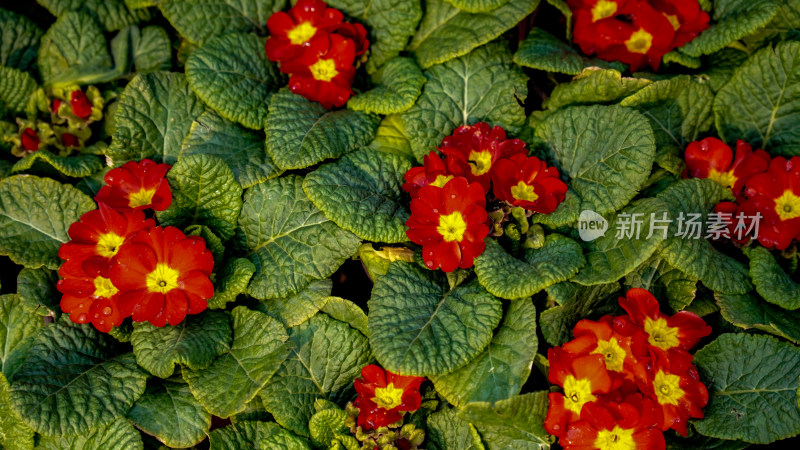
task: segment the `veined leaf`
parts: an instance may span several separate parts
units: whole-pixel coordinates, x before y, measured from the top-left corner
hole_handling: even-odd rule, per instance
[[[457,414],[457,410],[453,408],[444,408],[430,415],[427,422],[428,427],[427,431],[427,435],[435,449],[445,450],[448,449],[473,450],[485,450],[480,435],[473,425],[459,418]]]
[[[158,26],[148,26],[140,30],[134,28],[132,35],[133,63],[137,72],[150,72],[169,69],[171,65],[172,52],[171,43],[165,30]]]
[[[733,324],[744,329],[757,329],[790,340],[796,344],[800,342],[800,312],[794,311],[787,311],[749,294],[740,295],[736,294],[715,294],[716,301],[720,309],[721,316]]]
[[[62,156],[56,155],[44,149],[42,149],[27,155],[15,163],[12,169],[12,173],[21,172],[33,169],[36,170],[37,166],[41,167],[41,165],[48,166],[66,176],[71,177],[86,177],[101,170],[103,166],[102,160],[96,156],[88,154],[82,154],[71,156]]]
[[[38,269],[23,268],[19,273],[17,277],[17,292],[20,298],[20,303],[25,310],[41,316],[52,316],[57,318],[60,313],[60,299],[61,295],[56,289],[56,284],[59,279],[58,272],[44,268]]]
[[[629,288],[642,288],[650,291],[658,299],[667,299],[671,309],[676,312],[681,311],[691,304],[695,297],[697,286],[697,279],[671,266],[658,255],[652,257],[632,272],[626,275],[625,286]]]
[[[38,56],[38,64],[45,85],[52,85],[69,73],[69,78],[73,80],[81,74],[98,73],[112,68],[112,62],[103,32],[91,16],[81,13],[72,11],[61,15],[54,25],[50,27],[42,38]]]
[[[618,282],[589,286],[583,286],[570,282],[563,282],[547,288],[548,295],[560,305],[543,310],[540,316],[540,325],[544,338],[549,344],[554,346],[563,344],[571,339],[574,325],[580,320],[590,316],[600,316],[606,313],[610,313],[615,310],[620,287]]]
[[[459,418],[474,424],[485,440],[489,449],[511,448],[518,449],[548,449],[553,439],[544,429],[544,418],[547,411],[548,403],[546,391],[538,391],[499,401],[493,404],[485,402],[476,402],[465,405],[458,414]]]
[[[228,426],[224,428],[218,428],[214,430],[209,434],[210,450],[239,450],[245,448],[274,448],[282,450],[301,450],[309,446],[302,447],[302,442],[297,436],[273,422],[247,421],[243,421]],[[262,447],[262,442],[276,435],[281,435],[286,439],[294,440],[298,447]]]
[[[39,3],[55,16],[59,18],[70,11],[78,11],[89,12],[96,19],[100,22],[107,31],[113,31],[118,30],[141,21],[145,21],[150,19],[150,14],[146,9],[130,10],[123,0],[40,0]]]
[[[765,300],[788,310],[795,310],[800,308],[800,284],[794,282],[791,278],[780,266],[768,250],[762,247],[752,247],[746,253],[750,260],[750,276],[757,291]]]
[[[266,32],[266,20],[275,12],[282,10],[286,5],[286,0],[204,0],[200,2],[193,0],[165,0],[158,2],[158,6],[164,16],[178,31],[182,37],[195,44],[202,44],[207,40],[214,36],[231,32],[244,32],[256,30]]]
[[[332,281],[329,279],[314,280],[306,287],[298,293],[285,298],[279,298],[266,300],[262,302],[263,308],[266,313],[282,322],[287,327],[294,327],[304,322],[312,317],[327,303],[332,289]]]
[[[36,450],[78,450],[112,448],[122,450],[143,450],[144,446],[139,432],[126,418],[119,418],[105,426],[93,428],[82,434],[58,437],[42,436],[37,445]]]
[[[166,379],[163,383],[150,386],[129,411],[127,416],[138,428],[155,437],[167,446],[181,448],[190,447],[197,444],[205,438],[211,425],[211,416],[193,396],[187,384]]]
[[[4,375],[0,373],[0,444],[4,449],[13,450],[28,450],[33,448],[35,432],[23,422],[10,406],[9,384]]]
[[[0,8],[0,66],[15,68],[24,71],[31,69],[36,62],[38,47],[43,33],[36,24],[26,17]]]
[[[556,109],[567,105],[587,103],[602,103],[613,102],[629,95],[652,83],[650,80],[642,78],[622,77],[619,71],[611,69],[601,69],[593,67],[585,69],[570,82],[557,85],[545,102],[545,106],[549,109]]]
[[[351,98],[347,105],[349,109],[384,115],[401,113],[411,108],[421,93],[422,87],[426,80],[421,71],[414,61],[409,58],[398,57],[391,60],[373,74],[372,79],[377,86],[372,89]]]
[[[35,337],[43,326],[43,322],[40,316],[31,314],[23,308],[20,295],[8,294],[0,296],[0,345],[0,368],[5,378],[11,378],[25,359]]]
[[[697,57],[715,52],[767,25],[778,12],[778,2],[767,0],[754,1],[732,0],[718,0],[714,2],[713,21],[709,27],[694,39],[679,49],[688,56]]]
[[[217,271],[214,296],[208,300],[208,307],[211,309],[224,309],[229,302],[233,302],[241,294],[246,293],[248,284],[255,272],[255,266],[252,262],[245,258],[234,258],[227,262],[221,271]]]
[[[514,62],[519,65],[536,69],[573,75],[579,75],[586,67],[597,67],[603,69],[612,69],[621,72],[625,70],[625,66],[618,62],[610,62],[584,56],[569,44],[539,28],[533,28],[526,39],[522,42],[514,57]]]
[[[13,113],[19,113],[24,111],[29,100],[38,87],[38,85],[34,78],[27,72],[15,68],[0,66],[0,110],[7,110]]]

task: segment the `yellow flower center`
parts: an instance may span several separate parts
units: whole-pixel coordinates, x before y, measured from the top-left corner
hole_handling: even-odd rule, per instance
[[[732,189],[738,178],[733,175],[732,171],[719,172],[712,169],[709,173],[708,178],[709,178],[721,185]]]
[[[295,27],[286,34],[292,44],[297,45],[301,45],[307,42],[316,34],[317,28],[308,22],[302,22]]]
[[[141,206],[146,206],[152,203],[152,199],[155,194],[155,189],[149,189],[143,188],[139,191],[134,193],[129,194],[129,207],[134,208]]]
[[[659,371],[654,378],[653,385],[658,402],[663,405],[676,405],[680,399],[684,396],[684,391],[679,387],[680,381],[680,377],[677,375],[669,374]]]
[[[800,217],[800,196],[798,196],[789,190],[786,190],[782,195],[775,200],[775,210],[782,221],[788,220]]]
[[[629,52],[641,54],[646,54],[651,47],[653,39],[653,35],[643,29],[639,29],[631,35],[629,39],[624,42]]]
[[[439,174],[441,175],[437,175],[436,179],[431,183],[430,184],[431,186],[440,187],[444,187],[445,184],[449,181],[454,178],[452,175],[443,175]]]
[[[571,375],[568,374],[564,382],[565,408],[579,415],[584,404],[596,400],[596,397],[592,394],[591,383],[589,379],[577,379]]]
[[[597,437],[594,443],[595,447],[602,450],[636,450],[637,446],[633,438],[634,429],[623,429],[617,425],[611,430],[602,430],[597,433]]]
[[[165,294],[171,290],[178,287],[178,280],[179,272],[176,270],[163,263],[158,263],[155,270],[146,276],[146,285],[149,291],[154,292],[158,292]]]
[[[117,294],[118,290],[112,283],[110,279],[101,276],[97,276],[94,280],[95,291],[93,295],[99,298],[108,298],[112,297]]]
[[[460,212],[456,211],[448,215],[442,215],[439,219],[439,225],[437,228],[437,232],[443,237],[444,241],[449,242],[456,241],[460,242],[463,238],[463,236],[467,228],[467,225],[463,217]]]
[[[336,69],[336,65],[334,59],[321,59],[309,67],[309,71],[310,70],[314,79],[327,82],[331,80],[338,75],[338,71]]]
[[[625,356],[625,352],[619,344],[616,338],[613,337],[609,340],[599,340],[596,349],[591,353],[596,354],[601,354],[604,356],[606,368],[611,371],[620,372],[623,370]]]
[[[617,3],[613,1],[605,0],[599,0],[591,10],[592,14],[592,21],[596,22],[602,19],[610,17],[616,14],[617,8]]]
[[[645,318],[644,330],[649,334],[649,342],[650,344],[663,350],[667,350],[679,346],[678,328],[668,326],[666,319],[662,318],[655,320],[649,318]]]
[[[492,164],[492,159],[490,151],[482,150],[484,151],[471,151],[469,155],[468,161],[471,167],[471,171],[473,175],[479,176],[484,174],[488,172],[491,168]]]
[[[681,26],[679,18],[675,15],[665,14],[667,13],[661,13],[667,18],[671,25],[672,25],[673,29],[677,31],[680,27]]]
[[[534,192],[534,187],[523,182],[524,181],[519,181],[517,185],[511,187],[510,191],[513,197],[519,200],[534,202],[540,197]]]
[[[403,390],[395,387],[393,383],[389,383],[385,388],[375,388],[375,396],[371,400],[377,405],[387,410],[393,409],[399,406],[402,402]]]
[[[101,234],[96,245],[96,250],[99,255],[107,258],[111,258],[116,255],[120,246],[122,245],[125,239],[117,234],[109,232],[110,233]]]

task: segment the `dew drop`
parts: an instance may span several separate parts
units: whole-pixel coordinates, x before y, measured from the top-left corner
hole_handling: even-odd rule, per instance
[[[106,321],[101,320],[98,322],[99,323],[97,324],[102,326],[105,322]]]
[[[112,314],[112,308],[108,306],[106,306],[102,311],[102,312],[104,316],[108,316]]]
[[[85,313],[81,313],[77,318],[76,323],[85,323],[87,319],[87,314]]]
[[[428,261],[427,263],[426,261],[426,265],[429,267],[432,267],[433,266],[433,262],[432,261]]]
[[[95,313],[94,316],[95,319],[98,319],[100,317],[99,313]]]
[[[81,302],[78,306],[78,309],[82,309],[84,308],[84,304],[82,303]]]
[[[456,195],[455,194],[451,194],[451,198],[454,199],[456,198]]]
[[[438,213],[438,209],[434,208],[433,211],[433,213]]]

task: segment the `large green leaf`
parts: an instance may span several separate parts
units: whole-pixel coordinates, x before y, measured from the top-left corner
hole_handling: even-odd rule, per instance
[[[0,373],[0,444],[4,449],[11,450],[28,450],[34,447],[34,431],[23,422],[10,406],[9,384],[4,375]]]
[[[16,114],[24,111],[29,100],[38,87],[36,80],[27,72],[15,68],[0,66],[0,111],[8,110],[10,112]]]
[[[24,268],[19,273],[17,277],[17,292],[19,295],[21,304],[28,312],[32,312],[41,316],[50,316],[57,317],[60,312],[60,299],[61,295],[56,289],[56,284],[59,279],[57,272],[49,269],[32,269]]]
[[[539,220],[556,225],[563,225],[576,221],[582,210],[591,210],[602,215],[616,211],[626,205],[638,192],[650,173],[654,159],[655,145],[652,129],[644,116],[630,109],[617,106],[575,106],[557,110],[546,118],[536,130],[536,135],[546,142],[559,169],[571,179],[565,201],[549,216],[535,216]]]
[[[444,408],[428,416],[427,425],[428,425],[427,436],[430,440],[432,450],[445,450],[449,449],[470,450],[485,450],[480,435],[473,425],[459,418],[457,414],[457,410],[453,408]]]
[[[296,327],[290,329],[290,342],[293,346],[291,353],[278,371],[260,393],[265,407],[281,425],[303,436],[309,436],[308,422],[315,410],[314,403],[318,398],[336,402],[351,399],[352,384],[362,368],[369,363],[371,357],[367,340],[362,334],[345,324],[320,313]]]
[[[558,72],[576,76],[588,67],[596,67],[606,69],[612,69],[622,72],[626,67],[618,62],[609,62],[594,58],[590,58],[583,55],[569,44],[539,28],[533,28],[526,39],[522,42],[514,56],[514,62],[522,66],[552,72]]]
[[[493,239],[486,240],[486,249],[475,261],[475,271],[479,281],[490,293],[501,298],[513,299],[531,296],[551,285],[566,280],[574,275],[585,263],[581,247],[577,242],[557,234],[549,234],[546,239],[543,247],[536,249],[525,249],[520,259],[509,254]]]
[[[369,337],[368,319],[367,315],[362,308],[349,300],[335,296],[330,296],[320,310],[329,316],[335,319],[346,323],[366,336]]]
[[[770,45],[758,51],[736,70],[730,80],[719,92],[714,101],[714,113],[718,132],[730,144],[737,139],[743,139],[758,147],[766,149],[772,153],[790,156],[800,156],[800,129],[796,126],[800,118],[800,42],[784,42],[776,45],[774,49]]]
[[[267,117],[269,101],[273,93],[286,82],[276,65],[267,59],[264,49],[264,40],[254,34],[236,33],[215,37],[191,54],[186,63],[186,76],[192,88],[202,100],[226,118],[232,120],[252,129],[263,129]]]
[[[337,158],[348,152],[367,144],[372,140],[379,122],[377,116],[348,110],[328,111],[321,104],[307,100],[301,96],[292,93],[287,89],[282,89],[272,97],[266,122],[267,144],[267,151],[278,166],[284,169],[299,169],[311,166],[329,158]]]
[[[228,351],[232,333],[229,316],[226,312],[207,311],[201,314],[188,316],[177,326],[156,327],[146,322],[134,323],[131,339],[134,354],[139,365],[158,377],[167,378],[173,375],[175,364],[180,364],[191,369],[206,369],[218,355]]]
[[[412,150],[410,141],[403,128],[402,116],[398,115],[391,115],[384,118],[380,124],[374,138],[369,147],[380,152],[389,153],[405,156],[413,159],[414,155]]]
[[[11,378],[24,360],[37,334],[44,324],[40,316],[32,314],[23,307],[21,299],[18,295],[9,294],[0,296],[0,368],[5,378]]]
[[[716,294],[716,301],[724,318],[733,324],[744,329],[757,329],[788,339],[796,344],[800,342],[800,312],[784,310],[749,294],[740,295],[734,294]]]
[[[447,0],[447,1],[461,10],[469,12],[489,12],[507,3],[510,0]]]
[[[208,300],[208,305],[210,309],[224,309],[229,302],[233,302],[241,294],[246,293],[248,284],[255,272],[255,266],[252,262],[245,258],[234,258],[226,263],[222,270],[217,272],[216,276],[214,296]]]
[[[450,290],[446,280],[437,273],[425,270],[412,263],[393,262],[386,274],[376,280],[369,303],[369,319],[370,343],[377,359],[388,370],[410,375],[430,375],[445,374],[463,366],[476,357],[489,343],[492,337],[492,331],[498,324],[502,315],[500,301],[489,293],[475,280]]]
[[[221,157],[206,155],[193,155],[180,158],[166,175],[174,198],[167,209],[156,214],[161,226],[171,225],[181,227],[191,224],[208,226],[223,242],[233,236],[242,204],[242,189],[231,170]]]
[[[286,0],[206,0],[199,2],[192,0],[165,0],[157,2],[158,7],[166,18],[178,31],[182,37],[195,44],[201,44],[210,38],[217,35],[232,32],[244,32],[256,30],[266,32],[266,20],[275,12],[282,10],[286,4]]]
[[[549,109],[556,109],[566,105],[596,103],[607,103],[616,101],[633,93],[652,83],[650,80],[644,78],[622,77],[620,71],[609,69],[602,69],[593,67],[584,70],[570,82],[558,84],[545,102],[545,106]]]
[[[561,345],[570,340],[574,325],[580,320],[592,316],[600,316],[614,311],[620,287],[618,282],[591,286],[584,286],[569,282],[563,282],[547,288],[548,295],[560,305],[549,308],[542,312],[540,318],[540,326],[544,339],[551,345]]]
[[[47,150],[43,149],[27,155],[15,163],[12,169],[12,173],[21,172],[29,170],[36,170],[42,167],[52,168],[66,176],[75,178],[86,177],[103,169],[103,163],[101,159],[94,155],[88,154],[82,154],[71,156],[62,156],[56,155]]]
[[[286,327],[294,327],[304,322],[314,316],[328,301],[332,287],[332,282],[330,279],[314,280],[306,287],[298,293],[285,298],[270,299],[262,302],[263,308],[266,313],[282,322]]]
[[[171,43],[165,30],[158,26],[148,26],[140,30],[136,28],[132,30],[132,38],[133,60],[134,66],[137,72],[150,72],[168,69],[171,65],[172,52]]]
[[[470,422],[478,429],[487,445],[487,449],[511,448],[516,449],[548,449],[553,439],[544,429],[544,419],[548,408],[547,391],[539,391],[517,396],[491,404],[486,402],[476,402],[465,405],[458,414],[459,418]]]
[[[457,126],[469,125],[482,121],[501,126],[510,133],[516,132],[525,122],[525,112],[519,102],[524,101],[527,95],[527,78],[520,68],[512,63],[510,50],[504,44],[494,43],[482,47],[462,57],[431,68],[424,73],[428,79],[416,104],[399,117],[403,132],[410,142],[414,156],[421,162],[424,155],[440,145],[442,138],[450,134]]]
[[[121,96],[114,119],[115,123],[112,143],[107,150],[116,165],[128,160],[152,159],[174,165],[181,150],[182,143],[194,121],[205,111],[205,107],[192,91],[183,74],[163,72],[138,75],[127,85]]]
[[[796,283],[781,267],[770,252],[762,247],[753,247],[746,252],[750,260],[750,276],[755,287],[759,294],[769,302],[789,310],[795,310],[800,308],[800,284]]]
[[[768,0],[745,1],[741,0],[716,0],[714,4],[713,17],[714,21],[709,27],[693,40],[681,47],[681,51],[690,56],[697,57],[715,52],[724,48],[728,45],[756,31],[769,23],[779,10],[779,2]]]
[[[141,430],[155,437],[169,447],[183,448],[192,446],[197,444],[205,438],[211,425],[211,415],[192,395],[186,383],[167,380],[162,383],[150,385],[128,413],[127,417]]]
[[[264,133],[246,129],[222,117],[214,111],[207,111],[198,117],[192,124],[188,134],[183,142],[179,157],[197,154],[206,154],[222,157],[231,168],[242,187],[247,188],[280,175],[282,171],[278,168],[266,152],[265,139]]]
[[[140,450],[144,448],[141,436],[138,430],[125,418],[119,418],[105,426],[93,428],[82,434],[58,437],[42,436],[37,445],[36,450],[72,450],[103,449],[112,448],[116,450]]]
[[[273,422],[244,421],[235,423],[224,428],[218,428],[209,433],[210,450],[240,450],[246,448],[267,448],[279,450],[292,450],[297,449],[301,450],[309,447],[302,440],[292,433]],[[263,447],[264,440],[273,439],[273,436],[295,443],[295,447]]]
[[[493,402],[506,399],[518,394],[528,378],[538,346],[536,331],[536,310],[530,299],[526,298],[512,302],[501,325],[487,348],[465,366],[451,373],[431,377],[437,392],[453,405],[460,407],[471,402]]]
[[[109,31],[119,30],[127,26],[150,18],[150,13],[145,9],[130,10],[125,4],[124,0],[39,0],[38,3],[45,7],[50,13],[59,18],[70,11],[80,11],[89,13],[102,24],[105,29]]]
[[[410,58],[399,57],[391,60],[387,63],[372,76],[372,80],[377,86],[372,89],[351,98],[347,105],[349,109],[384,115],[400,113],[411,108],[421,93],[423,84],[427,81],[416,63]]]
[[[249,257],[256,266],[256,271],[249,285],[248,292],[257,299],[281,298],[297,293],[314,280],[330,277],[344,261],[356,251],[360,241],[355,235],[338,227],[309,201],[302,189],[302,177],[291,176],[271,180],[248,189],[245,193],[243,206],[239,221],[240,229],[249,252]]]
[[[70,185],[65,185],[51,179],[31,176],[13,176],[0,181],[0,254],[9,256],[15,263],[32,268],[44,266],[51,269],[57,269],[62,262],[58,256],[60,245],[70,240],[67,231],[71,224],[78,221],[81,215],[96,208],[95,203],[87,196]]]
[[[0,66],[10,67],[25,71],[29,70],[36,62],[38,47],[43,33],[36,24],[26,17],[0,8]]]
[[[404,175],[411,167],[409,160],[401,156],[378,152],[365,148],[344,156],[338,161],[324,165],[307,176],[303,183],[303,187],[310,200],[340,227],[352,232],[362,239],[377,242],[395,243],[407,241],[405,222],[409,216],[406,199],[401,187],[404,181]]]
[[[535,9],[539,2],[538,0],[510,0],[502,6],[489,12],[473,13],[461,10],[444,0],[429,0],[425,2],[426,9],[424,17],[416,34],[407,48],[414,52],[422,68],[427,68],[467,54],[472,50],[491,41],[520,22]]]
[[[697,287],[697,279],[670,265],[656,254],[640,266],[634,271],[626,275],[625,286],[629,288],[641,288],[650,291],[657,299],[666,299],[673,311],[677,312],[686,308],[695,298]]]
[[[112,62],[102,30],[91,16],[77,12],[68,12],[59,17],[55,24],[49,28],[41,40],[38,56],[38,64],[43,80],[46,85],[58,84],[59,80],[68,79],[73,80],[82,73],[98,73],[112,68]]]
[[[116,356],[114,339],[98,332],[90,325],[77,325],[63,315],[59,322],[46,328],[39,333],[25,360],[11,381],[11,404],[16,413],[32,428],[41,434],[58,436],[81,434],[92,428],[105,425],[124,415],[144,391],[147,375],[136,363],[132,352]]]
[[[800,411],[798,407],[798,379],[800,375],[800,348],[768,336],[741,334],[724,334],[696,353],[694,361],[700,372],[701,378],[709,387],[709,403],[705,410],[705,419],[694,422],[695,429],[703,435],[727,439],[740,439],[749,443],[765,444],[797,435],[800,431]]]

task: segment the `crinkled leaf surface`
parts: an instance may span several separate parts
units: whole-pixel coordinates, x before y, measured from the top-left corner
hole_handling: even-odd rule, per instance
[[[458,414],[459,418],[470,422],[478,429],[486,442],[488,449],[510,448],[519,449],[548,449],[552,441],[552,437],[544,430],[544,418],[547,412],[548,402],[546,391],[537,391],[499,401],[493,404],[486,402],[476,402],[465,405]]]
[[[583,55],[569,44],[539,28],[533,28],[526,39],[521,43],[518,50],[514,55],[514,62],[522,66],[546,71],[563,73],[576,76],[588,67],[595,67],[625,71],[625,66],[617,62],[609,62],[594,58],[590,58]]]
[[[166,0],[158,2],[158,6],[166,19],[177,29],[181,36],[193,43],[200,44],[214,36],[231,32],[245,32],[255,30],[266,31],[266,21],[273,13],[284,9],[287,2],[282,0]]]
[[[23,307],[20,295],[8,294],[0,296],[0,368],[5,378],[12,378],[15,373],[27,355],[29,349],[33,343],[35,337],[43,326],[44,322],[40,316],[32,314]]]
[[[378,70],[372,77],[373,82],[377,85],[372,89],[351,98],[347,104],[349,109],[384,115],[400,113],[412,107],[421,92],[426,79],[417,65],[411,58],[399,57],[391,60]]]
[[[365,148],[344,156],[336,162],[324,165],[307,176],[303,182],[303,187],[310,200],[340,227],[352,232],[362,239],[378,242],[395,243],[407,241],[405,222],[409,216],[404,192],[401,187],[404,181],[404,175],[411,167],[409,160],[401,156],[378,152]]]
[[[150,13],[145,9],[130,10],[123,0],[42,0],[38,2],[55,16],[60,17],[70,11],[75,11],[79,10],[90,13],[93,17],[99,21],[107,31],[119,30],[127,26],[150,18]]]
[[[34,442],[34,431],[23,422],[10,406],[9,388],[9,384],[4,375],[0,373],[0,444],[4,449],[13,450],[27,450],[33,448]]]
[[[381,122],[374,138],[369,147],[380,152],[396,154],[410,158],[414,158],[414,156],[409,138],[405,133],[401,115],[391,115],[384,118]]]
[[[560,305],[549,308],[542,312],[540,316],[540,326],[545,340],[552,345],[561,345],[572,338],[572,329],[579,320],[591,316],[600,316],[614,311],[620,286],[618,282],[589,286],[583,286],[570,282],[563,282],[547,288],[548,295]]]
[[[38,47],[43,33],[36,24],[26,17],[0,8],[0,65],[25,71],[30,69],[36,62]]]
[[[490,343],[493,329],[498,325],[502,314],[500,301],[489,293],[475,280],[450,290],[446,281],[437,273],[424,270],[411,263],[394,262],[386,274],[376,280],[369,303],[369,319],[370,343],[379,363],[388,370],[410,375],[424,376],[448,373],[463,366],[474,358]]]
[[[327,299],[321,311],[335,319],[346,323],[369,338],[368,319],[367,314],[357,305],[351,301],[340,297],[332,296]]]
[[[260,448],[262,442],[274,435],[287,435],[296,438],[294,434],[273,422],[245,421],[241,421],[223,428],[218,428],[214,430],[209,434],[210,450],[237,450],[245,448]]]
[[[622,77],[619,71],[611,69],[601,69],[593,67],[585,69],[569,83],[558,84],[551,93],[545,104],[548,109],[555,109],[568,105],[586,103],[604,103],[613,102],[629,95],[652,83],[650,80],[644,78]]]
[[[783,269],[769,251],[761,246],[748,249],[747,254],[750,260],[750,276],[759,294],[769,302],[789,310],[795,310],[800,308],[800,284],[796,283]]]
[[[91,16],[77,12],[67,12],[59,17],[55,24],[49,28],[41,40],[38,56],[38,64],[45,85],[53,84],[66,74],[93,73],[109,69],[113,66],[103,32]]]
[[[741,295],[733,294],[716,294],[716,301],[724,318],[733,324],[744,329],[756,329],[788,339],[796,344],[800,342],[800,312],[794,311],[787,311],[762,300],[755,296],[748,294]]]
[[[294,327],[304,322],[315,315],[327,302],[331,292],[333,282],[329,279],[322,279],[313,281],[301,291],[291,296],[284,298],[278,298],[266,300],[262,302],[263,307],[266,313],[282,322],[286,327]]]
[[[255,266],[252,262],[245,258],[234,258],[226,263],[222,270],[217,272],[216,279],[214,296],[208,300],[208,305],[210,309],[224,309],[229,302],[235,301],[238,295],[246,293],[248,284],[255,272]]]
[[[24,111],[30,97],[38,87],[36,80],[27,72],[15,68],[0,66],[0,111],[7,110],[13,113],[19,113]]]
[[[49,269],[32,269],[24,268],[19,273],[17,277],[17,293],[19,294],[21,305],[29,312],[33,312],[42,316],[50,315],[56,317],[60,311],[60,298],[61,294],[56,290],[56,284],[59,279],[57,272]]]
[[[192,446],[197,444],[205,438],[211,425],[211,416],[193,396],[187,383],[167,380],[162,383],[150,385],[128,413],[127,417],[141,430],[153,436],[166,445],[175,448],[183,448]]]
[[[427,422],[428,426],[427,435],[434,449],[438,449],[485,450],[483,443],[479,434],[473,425],[459,418],[457,414],[457,410],[453,408],[446,408],[429,415]]]
[[[507,3],[510,0],[448,0],[449,3],[464,11],[471,12],[489,12]]]
[[[134,65],[137,72],[149,72],[167,69],[170,67],[172,54],[171,43],[167,34],[163,28],[154,25],[145,27],[138,32],[134,30],[132,37],[133,59]]]
[[[717,51],[765,26],[778,12],[778,2],[767,0],[754,1],[732,0],[718,0],[714,2],[713,21],[707,29],[690,42],[681,47],[681,51],[690,56],[697,57]]]
[[[290,176],[271,180],[252,187],[245,192],[243,209],[239,219],[240,229],[249,250],[249,258],[257,267],[248,289],[249,294],[258,299],[282,298],[297,293],[314,280],[330,277],[350,255],[354,254],[359,244],[358,238],[350,232],[340,228],[311,203],[302,189],[302,177]]]
[[[37,446],[37,450],[76,450],[112,448],[122,450],[140,450],[144,448],[141,436],[138,430],[125,418],[119,418],[105,426],[97,427],[78,435],[55,437],[42,436]]]
[[[674,312],[683,310],[694,300],[697,287],[697,279],[671,266],[658,255],[654,255],[634,271],[626,275],[625,282],[626,287],[631,288],[637,287],[649,290],[657,299],[666,299]]]
[[[51,167],[63,175],[70,177],[85,177],[97,172],[103,168],[103,163],[101,159],[96,156],[88,154],[82,154],[71,156],[62,156],[56,155],[44,149],[42,149],[27,155],[15,163],[12,169],[13,173],[31,170],[35,170],[42,165]]]

